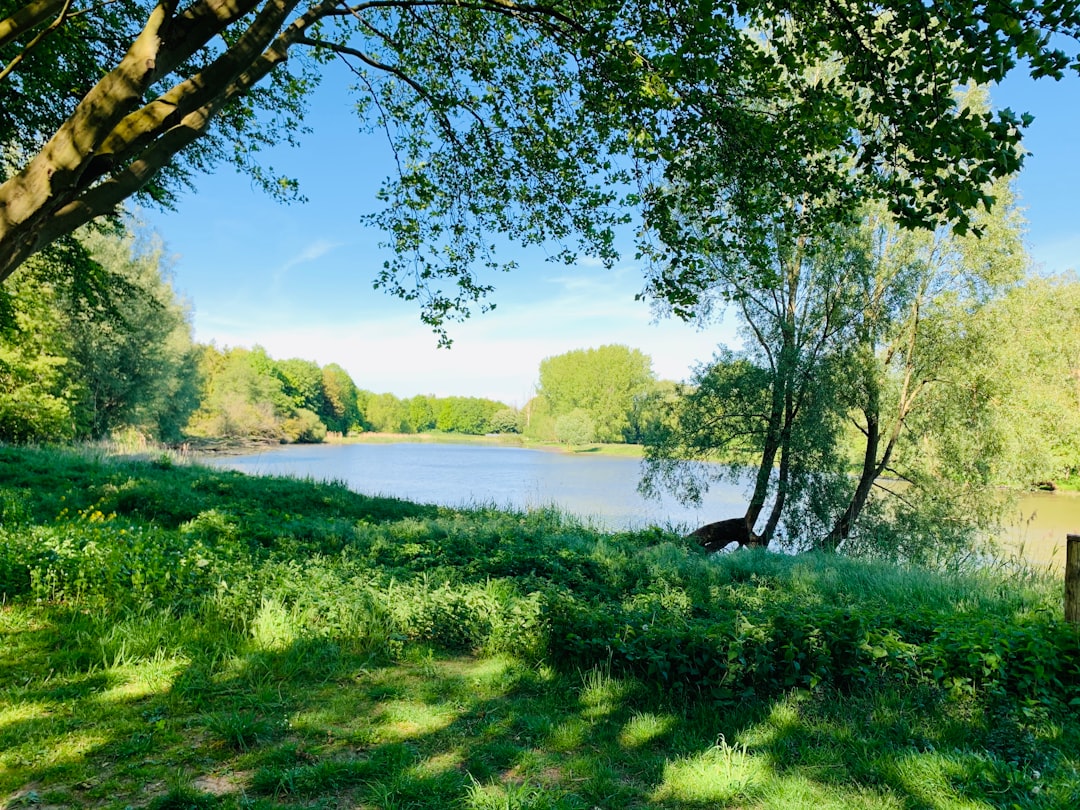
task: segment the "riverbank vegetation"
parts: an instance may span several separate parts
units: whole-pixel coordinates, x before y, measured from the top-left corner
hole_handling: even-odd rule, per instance
[[[781,556],[755,549],[716,557],[659,530],[602,535],[558,514],[446,509],[358,495],[338,485],[241,475],[174,463],[168,455],[141,464],[82,452],[0,448],[0,631],[6,653],[0,668],[0,801],[8,806],[204,808],[345,806],[494,808],[691,807],[1071,807],[1080,802],[1080,633],[1060,621],[1059,586],[1030,573],[991,567],[934,572],[830,555]]]
[[[547,357],[539,366],[537,395],[521,409],[479,397],[396,396],[362,389],[340,365],[271,357],[262,349],[194,344],[186,306],[171,289],[161,246],[146,234],[86,232],[65,260],[83,265],[79,283],[72,282],[46,257],[34,257],[5,288],[0,346],[0,439],[20,442],[125,436],[210,449],[376,435],[440,438],[500,436],[516,445],[647,454],[646,491],[666,487],[692,501],[715,476],[750,466],[759,471],[748,497],[747,520],[764,543],[777,536],[791,548],[873,546],[900,559],[927,561],[970,553],[982,537],[998,534],[1010,490],[1066,484],[1076,478],[1080,444],[1076,337],[1080,332],[1080,284],[1074,276],[1047,279],[1025,276],[1016,215],[1001,189],[997,214],[974,218],[989,236],[960,238],[948,232],[902,232],[880,212],[849,233],[829,232],[817,250],[785,265],[788,294],[772,300],[741,264],[698,279],[702,320],[732,296],[749,338],[743,350],[723,350],[686,385],[656,379],[648,354],[614,344]],[[796,301],[798,310],[751,305],[750,300]]]

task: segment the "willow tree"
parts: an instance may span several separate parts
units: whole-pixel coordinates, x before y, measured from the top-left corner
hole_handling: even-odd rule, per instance
[[[833,550],[853,537],[875,486],[897,496],[895,489],[879,485],[879,479],[887,474],[912,486],[903,493],[908,506],[951,477],[964,477],[969,489],[993,483],[987,476],[971,476],[973,459],[953,454],[950,470],[928,462],[929,453],[919,443],[947,433],[971,428],[971,422],[942,418],[947,411],[937,408],[938,419],[925,419],[919,409],[936,410],[929,398],[951,396],[939,389],[963,387],[957,368],[994,353],[994,341],[976,327],[980,309],[999,300],[1027,272],[1027,256],[1022,244],[1023,224],[1007,182],[1001,180],[993,190],[997,203],[992,211],[978,210],[971,214],[981,236],[953,234],[947,228],[903,230],[879,208],[869,211],[863,223],[869,271],[856,295],[857,306],[848,353],[850,372],[845,399],[850,419],[861,445],[857,457],[857,476],[822,543]],[[994,465],[993,454],[986,445],[975,451],[985,469]],[[987,397],[968,399],[968,416],[990,405]],[[919,437],[907,436],[911,419],[917,418]],[[954,496],[957,516],[964,508],[964,499]],[[971,515],[988,512],[982,509],[971,509]]]
[[[894,212],[909,224],[963,220],[990,178],[1014,173],[1020,159],[1015,148],[1025,119],[1008,112],[972,117],[951,104],[955,83],[995,81],[1024,58],[1035,75],[1062,75],[1074,58],[1052,42],[1074,43],[1078,14],[1074,5],[1024,2],[926,4],[920,0],[817,2],[675,0],[661,5],[642,0],[520,3],[507,0],[137,0],[95,4],[69,0],[1,0],[0,10],[0,282],[30,255],[56,244],[86,222],[111,216],[133,195],[167,204],[178,186],[224,160],[240,165],[273,194],[296,196],[297,183],[259,162],[260,147],[302,135],[305,101],[333,62],[354,73],[361,123],[388,136],[396,156],[372,221],[387,229],[393,254],[378,281],[393,293],[420,301],[424,319],[436,326],[483,300],[491,285],[485,269],[507,266],[492,256],[493,232],[523,243],[554,242],[598,255],[612,258],[612,227],[625,216],[620,190],[642,183],[644,211],[663,206],[664,176],[709,176],[749,218],[767,204],[754,192],[765,180],[784,187],[789,196],[830,189],[837,204],[820,209],[822,218],[842,218],[857,190],[886,195]],[[805,83],[804,68],[827,58],[841,66],[827,81]],[[797,30],[768,49],[755,31]],[[691,306],[692,293],[677,285],[667,291],[676,306]],[[819,166],[813,155],[845,154],[843,162]],[[771,111],[761,108],[763,97],[794,100]],[[711,141],[706,163],[692,143]]]
[[[710,548],[733,543],[768,546],[791,511],[801,512],[801,533],[809,529],[807,517],[823,511],[818,504],[823,476],[844,469],[847,462],[839,448],[844,391],[851,373],[846,361],[858,295],[869,267],[854,229],[835,226],[813,233],[800,230],[811,216],[788,208],[773,220],[762,243],[748,243],[741,258],[730,251],[712,257],[710,288],[698,287],[697,317],[707,322],[718,311],[735,311],[745,347],[737,353],[726,350],[697,371],[683,397],[674,403],[672,420],[647,443],[642,489],[647,495],[668,488],[684,501],[697,502],[713,480],[751,476],[747,506],[743,515],[703,530],[702,538]],[[665,266],[660,268],[655,283],[663,283]],[[707,240],[707,232],[695,228],[698,239]]]

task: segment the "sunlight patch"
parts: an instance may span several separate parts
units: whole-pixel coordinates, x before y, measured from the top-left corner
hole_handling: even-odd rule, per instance
[[[651,794],[654,801],[673,801],[702,804],[707,803],[723,803],[753,798],[771,776],[770,770],[762,758],[751,756],[743,745],[730,746],[722,737],[718,744],[701,754],[676,760],[665,765],[662,784]]]
[[[474,780],[472,785],[468,788],[465,805],[468,810],[531,810],[558,806],[559,795],[546,790],[542,787],[526,784],[511,783],[482,785]]]
[[[568,752],[579,748],[584,744],[588,727],[582,719],[571,717],[558,725],[552,730],[547,740],[547,745],[555,751],[560,752]]]
[[[947,803],[951,806],[960,799],[954,786],[970,777],[970,768],[948,755],[932,751],[923,753],[913,752],[889,758],[879,763],[886,781],[900,786],[919,803],[924,803],[928,806],[938,806]],[[970,805],[960,804],[961,808]]]
[[[751,727],[739,735],[746,745],[759,748],[766,748],[774,745],[788,737],[802,728],[803,723],[796,706],[789,702],[798,698],[787,697],[773,706],[766,720]]]
[[[285,649],[299,637],[299,627],[293,615],[276,599],[264,598],[256,615],[252,620],[249,629],[252,638],[258,647],[267,651]]]
[[[619,708],[630,695],[633,686],[628,682],[614,677],[608,673],[599,669],[593,669],[583,675],[583,685],[579,700],[586,707],[582,714],[589,719],[597,719],[608,715]]]
[[[449,772],[457,770],[463,767],[464,759],[460,751],[455,750],[434,755],[410,767],[406,772],[407,777],[423,780],[430,779]]]
[[[119,703],[133,701],[168,691],[176,675],[190,662],[186,659],[172,659],[168,661],[155,661],[148,665],[136,667],[124,667],[121,671],[109,673],[116,677],[117,683],[94,697],[97,701],[103,703]]]
[[[23,701],[17,705],[4,709],[0,709],[0,729],[19,722],[40,720],[53,714],[51,704],[36,702]]]
[[[660,740],[668,735],[675,726],[675,718],[671,715],[658,715],[647,712],[645,713],[635,713],[627,722],[619,733],[619,743],[625,748],[638,748]]]
[[[879,793],[864,787],[853,789],[847,785],[840,789],[833,788],[803,776],[786,776],[771,779],[766,790],[762,791],[760,797],[768,807],[783,808],[812,808],[816,810],[901,810],[908,805],[903,800],[891,795]],[[827,775],[822,774],[822,782],[828,779]]]
[[[447,706],[433,706],[421,703],[402,701],[396,701],[382,705],[378,713],[378,737],[384,741],[401,741],[430,734],[446,728],[458,718],[459,712]]]

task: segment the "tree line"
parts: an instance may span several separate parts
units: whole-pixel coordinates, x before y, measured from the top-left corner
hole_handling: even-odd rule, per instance
[[[104,438],[128,430],[165,443],[199,440],[321,442],[330,433],[378,432],[412,434],[433,431],[466,434],[521,434],[540,440],[579,444],[594,442],[640,442],[655,412],[655,396],[659,388],[648,355],[621,345],[578,350],[543,360],[537,396],[521,409],[483,397],[417,395],[404,398],[359,388],[342,366],[295,358],[273,359],[261,346],[222,348],[193,341],[189,308],[172,287],[161,241],[136,229],[79,232],[78,249],[69,254],[33,256],[0,290],[0,441],[22,442]]]
[[[471,434],[519,431],[519,412],[505,404],[482,398],[419,396],[403,400],[359,388],[342,366],[294,358],[274,360],[261,348],[223,348],[194,342],[188,306],[171,287],[161,244],[156,238],[127,231],[79,233],[78,249],[67,255],[34,256],[0,290],[0,441],[45,442],[102,438],[129,430],[162,442],[175,443],[191,439],[320,442],[331,432],[342,434],[365,431],[412,433],[433,430]]]

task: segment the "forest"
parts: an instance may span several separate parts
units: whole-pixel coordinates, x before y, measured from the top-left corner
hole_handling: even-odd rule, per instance
[[[0,291],[4,318],[0,340],[0,440],[19,443],[102,439],[131,433],[149,441],[175,445],[190,442],[319,442],[331,433],[372,431],[413,433],[432,430],[469,434],[517,431],[518,414],[507,405],[480,398],[418,396],[403,402],[391,394],[378,394],[359,388],[339,364],[320,365],[300,358],[273,359],[260,347],[219,348],[193,341],[189,304],[173,289],[160,239],[130,231],[80,233],[83,268],[78,277],[69,277],[47,262],[32,258]]]

